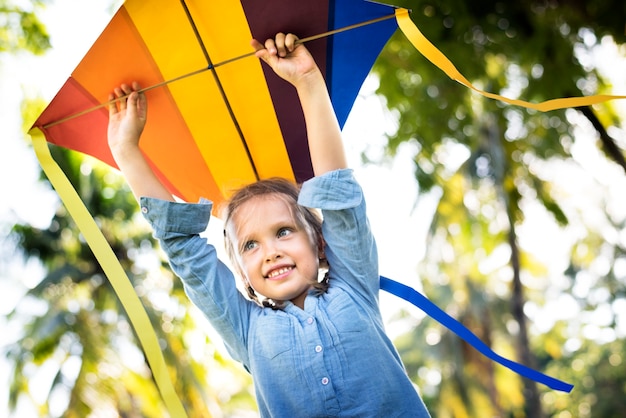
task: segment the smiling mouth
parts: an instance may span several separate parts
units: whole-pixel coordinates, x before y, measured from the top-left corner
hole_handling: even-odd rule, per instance
[[[268,279],[271,279],[276,278],[285,274],[286,273],[287,273],[293,269],[293,267],[284,267],[277,269],[270,272],[267,276]]]

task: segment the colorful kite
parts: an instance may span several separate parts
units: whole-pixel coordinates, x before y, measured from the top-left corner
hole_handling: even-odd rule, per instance
[[[281,176],[301,182],[312,176],[303,116],[294,89],[253,57],[249,43],[251,38],[263,40],[280,31],[296,33],[308,46],[324,73],[339,122],[343,126],[361,86],[375,60],[390,37],[399,27],[419,52],[453,79],[483,95],[512,104],[542,111],[592,104],[625,96],[598,96],[553,100],[537,104],[506,98],[476,89],[462,76],[451,62],[426,39],[412,22],[407,10],[362,0],[323,0],[308,2],[284,0],[211,2],[195,0],[127,0],[45,110],[36,121],[31,132],[34,148],[44,170],[97,257],[131,319],[166,405],[172,416],[187,416],[169,380],[163,358],[146,314],[125,273],[76,192],[50,155],[47,142],[85,153],[116,167],[107,145],[106,132],[108,117],[106,101],[111,88],[124,82],[139,81],[149,97],[150,107],[148,123],[142,136],[141,147],[156,173],[173,195],[185,201],[197,201],[201,196],[219,202],[228,196],[230,190],[262,178]],[[498,356],[469,331],[414,290],[382,277],[381,288],[414,303],[470,343],[485,355],[521,374],[556,389],[569,392],[572,386]]]
[[[105,102],[112,87],[123,82],[139,81],[142,86],[161,86],[149,89],[150,116],[140,144],[155,171],[173,194],[186,201],[196,201],[203,196],[219,203],[232,189],[261,178],[279,176],[302,181],[312,176],[303,117],[295,90],[252,56],[247,59],[232,59],[251,55],[250,38],[266,40],[278,31],[297,32],[300,38],[311,37],[331,30],[382,18],[380,22],[307,42],[307,46],[324,72],[340,124],[344,123],[363,81],[380,51],[397,27],[393,8],[360,0],[294,2],[285,0],[271,1],[212,2],[159,0],[150,2],[126,1],[34,126],[44,131],[49,142],[91,155],[115,167],[106,139],[108,110],[98,106]]]

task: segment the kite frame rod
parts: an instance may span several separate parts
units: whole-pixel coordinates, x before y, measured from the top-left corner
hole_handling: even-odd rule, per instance
[[[225,90],[208,51],[202,37],[199,32],[196,24],[185,0],[180,1],[189,22],[207,63],[219,92],[225,105],[231,120],[244,149],[246,154],[255,178],[258,181],[260,177],[246,138],[229,100]]]
[[[143,93],[153,89],[161,87],[183,79],[188,78],[230,63],[255,55],[256,51],[251,52],[234,57],[208,66],[161,82],[141,89],[137,92]],[[396,13],[372,19],[325,32],[300,39],[295,43],[301,44],[364,26],[396,18]],[[110,105],[127,98],[126,95],[92,107],[46,124],[40,127],[44,130],[82,116]]]

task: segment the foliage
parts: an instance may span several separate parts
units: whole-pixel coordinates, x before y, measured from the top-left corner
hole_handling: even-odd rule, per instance
[[[544,167],[559,167],[571,160],[573,146],[578,142],[574,112],[561,110],[545,113],[513,107],[485,98],[456,83],[416,52],[400,32],[389,41],[374,69],[380,80],[379,92],[398,121],[398,130],[389,135],[386,150],[390,157],[405,149],[414,149],[415,174],[422,196],[441,196],[431,225],[427,253],[418,267],[426,294],[467,326],[497,351],[568,381],[568,362],[577,362],[586,356],[580,349],[570,353],[562,344],[578,337],[585,348],[597,343],[596,349],[607,359],[616,349],[603,341],[579,335],[575,328],[556,325],[548,334],[539,334],[536,327],[527,323],[531,307],[539,311],[551,302],[547,297],[567,274],[572,278],[572,288],[557,288],[566,295],[588,277],[591,265],[600,258],[624,263],[620,240],[608,239],[623,228],[623,215],[606,228],[613,232],[601,234],[591,225],[582,223],[576,208],[570,206]],[[536,103],[553,98],[608,93],[611,87],[588,56],[605,36],[620,44],[626,41],[623,24],[626,11],[622,2],[608,1],[595,2],[525,1],[517,2],[396,0],[391,3],[412,9],[411,17],[423,34],[455,64],[461,73],[479,89]],[[556,415],[567,410],[573,416],[585,416],[582,398],[556,395],[512,376],[475,355],[465,344],[426,320],[396,342],[411,374],[422,389],[435,416],[527,416]],[[518,244],[517,229],[528,223],[526,207],[539,202],[559,231],[584,228],[586,232],[573,243],[570,269],[556,273]],[[621,122],[611,103],[579,110],[598,130],[599,144],[613,161],[626,170],[618,142],[608,134],[610,125]],[[597,277],[592,286],[604,298],[591,307],[579,301],[577,308],[581,315],[624,302],[624,278],[609,271],[603,278]],[[611,406],[621,405],[621,398],[607,399],[596,395],[593,402],[589,401],[593,388],[583,388],[589,408],[610,411]],[[618,376],[604,380],[610,394],[623,391],[623,380]],[[612,345],[623,345],[622,337],[614,329]],[[583,360],[585,370],[596,363]],[[576,254],[586,254],[584,264]],[[407,142],[415,147],[400,147]]]
[[[595,211],[608,221],[600,228],[582,222],[578,209],[567,202],[544,168],[570,161],[577,136],[571,110],[542,113],[511,107],[483,98],[450,80],[397,34],[388,44],[375,68],[380,80],[379,92],[398,121],[398,130],[388,137],[387,153],[394,156],[406,141],[416,145],[415,174],[422,194],[437,193],[441,196],[431,227],[426,257],[418,267],[426,294],[504,356],[514,358],[532,353],[530,365],[577,386],[570,395],[533,387],[485,359],[441,327],[425,319],[396,341],[411,377],[419,384],[434,417],[507,416],[614,416],[624,409],[624,336],[618,333],[619,312],[624,310],[626,257],[622,237],[624,219],[611,214],[603,207]],[[19,304],[9,319],[25,326],[5,353],[14,363],[10,390],[13,407],[24,397],[39,408],[40,415],[86,416],[95,409],[131,416],[163,416],[163,407],[127,318],[96,261],[64,209],[60,206],[47,229],[15,224],[11,237],[27,259],[41,263],[44,277]],[[626,7],[617,1],[572,2],[525,0],[519,2],[391,0],[410,9],[415,23],[434,44],[442,50],[471,82],[485,90],[533,101],[610,91],[610,86],[586,55],[607,36],[621,45],[625,40]],[[253,408],[248,375],[228,362],[198,328],[198,322],[180,286],[157,253],[148,232],[136,222],[136,204],[118,177],[76,154],[54,148],[54,155],[89,207],[138,291],[158,334],[176,389],[190,412],[223,409],[225,415]],[[518,244],[516,231],[528,222],[528,203],[539,203],[559,230],[582,229],[571,246],[569,267],[557,273]],[[44,0],[22,3],[0,0],[0,52],[43,52],[49,45],[48,35],[36,15]],[[609,126],[621,123],[611,103],[579,111],[593,123],[608,154],[619,165],[623,153],[608,134]],[[577,314],[546,325],[542,315],[556,299]],[[54,372],[46,385],[35,385],[46,369]],[[543,412],[535,410],[533,389],[539,393]],[[220,379],[227,374],[231,380],[228,386]],[[529,330],[531,339],[519,337]]]
[[[35,376],[45,367],[56,370],[46,401],[37,407],[46,414],[59,414],[60,402],[64,416],[87,416],[94,410],[110,410],[127,416],[160,417],[165,414],[160,397],[126,314],[102,270],[64,208],[59,207],[48,229],[38,229],[28,225],[15,225],[11,234],[26,256],[41,261],[46,271],[44,279],[25,296],[8,319],[25,323],[22,334],[8,347],[7,356],[14,365],[10,395],[10,406],[15,408],[20,395],[33,396]],[[104,167],[70,151],[53,147],[53,156],[63,169],[94,217],[141,298],[156,332],[175,387],[190,416],[206,416],[209,407],[228,411],[227,401],[232,397],[241,398],[250,383],[246,373],[233,367],[206,338],[193,337],[199,325],[179,280],[175,279],[155,246],[146,223],[138,222],[136,202],[120,177]],[[230,385],[212,390],[208,387],[209,372],[217,373],[221,370],[231,373]],[[27,305],[37,303],[43,307],[38,314],[30,314]],[[249,395],[243,397],[243,404],[249,406],[254,404]],[[204,349],[195,348],[195,344],[204,345]]]
[[[6,319],[8,327],[20,330],[1,351],[12,364],[9,392],[10,409],[30,404],[39,416],[85,417],[93,413],[127,416],[162,417],[166,412],[137,339],[124,310],[101,268],[63,206],[59,206],[47,227],[37,228],[28,224],[14,224],[8,238],[15,249],[14,260],[24,259],[24,266],[35,267],[30,274],[42,275],[37,285],[29,289]],[[251,382],[248,373],[225,358],[202,330],[202,318],[190,304],[179,280],[175,279],[157,248],[145,223],[138,219],[136,202],[120,176],[101,164],[73,152],[52,146],[52,154],[82,198],[132,282],[141,299],[156,332],[176,391],[191,417],[233,415],[239,410],[253,410],[255,406],[249,390]],[[0,52],[18,54],[23,51],[40,54],[50,47],[48,34],[37,15],[48,1],[14,2],[0,0]],[[45,106],[40,100],[26,100],[22,109],[25,130]],[[40,181],[47,185],[47,180],[42,172]]]
[[[50,40],[46,29],[37,16],[37,11],[49,1],[47,0],[32,0],[26,3],[9,0],[0,0],[0,52],[16,53],[23,50],[36,54],[43,54],[50,46]]]

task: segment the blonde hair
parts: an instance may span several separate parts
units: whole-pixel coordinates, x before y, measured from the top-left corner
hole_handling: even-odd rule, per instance
[[[274,197],[283,201],[289,209],[297,225],[305,230],[312,246],[321,250],[324,244],[322,232],[322,219],[317,211],[298,204],[299,186],[288,180],[281,178],[269,178],[252,183],[237,190],[223,208],[221,216],[224,221],[224,231],[225,245],[228,256],[243,280],[248,296],[262,306],[274,309],[280,309],[284,306],[278,301],[267,299],[260,301],[254,290],[246,280],[237,243],[236,230],[233,220],[235,214],[243,204],[254,198],[261,197]],[[312,283],[313,288],[320,294],[326,292],[328,288],[328,272],[323,278]],[[327,268],[327,261],[323,257],[320,261],[320,268]]]

